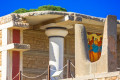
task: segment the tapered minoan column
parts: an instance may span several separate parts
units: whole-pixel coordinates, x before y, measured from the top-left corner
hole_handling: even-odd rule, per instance
[[[19,27],[21,26],[17,27],[12,26],[14,25],[9,26],[11,25],[0,25],[0,29],[2,30],[2,47],[1,45],[0,50],[2,53],[2,78],[0,79],[5,80],[14,80],[12,79],[17,80],[19,80],[19,75],[18,75],[20,71],[23,71],[23,67],[22,63],[23,59],[22,60],[23,56],[23,51],[27,50],[29,49],[29,45],[23,44],[23,31],[24,27]]]
[[[58,27],[53,27],[51,28],[47,28],[45,32],[46,34],[49,38],[49,58],[50,72],[50,76],[51,76],[56,72],[54,70],[58,71],[62,69],[63,68],[64,54],[64,37],[68,34],[68,30],[67,32],[66,28]],[[63,74],[61,74],[60,77],[63,78]],[[53,80],[55,79],[51,77],[52,80]]]
[[[103,36],[103,37],[102,52],[100,60],[97,62],[97,73],[104,72],[109,72],[116,71],[117,67],[117,20],[116,16],[110,15],[108,15],[105,22]]]
[[[88,54],[88,45],[86,32],[85,27],[81,24],[75,24],[75,76],[77,77],[85,75],[89,75],[90,73],[90,64]]]

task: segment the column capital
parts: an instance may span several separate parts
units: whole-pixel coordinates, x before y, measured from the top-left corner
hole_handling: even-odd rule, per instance
[[[68,33],[67,29],[63,27],[52,27],[50,28],[50,27],[45,30],[45,34],[49,37],[65,37]]]

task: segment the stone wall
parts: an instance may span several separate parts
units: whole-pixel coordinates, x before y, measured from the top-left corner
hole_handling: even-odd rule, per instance
[[[63,79],[60,80],[120,80],[120,72],[118,71],[115,72],[104,73],[94,74],[88,75],[75,78]]]
[[[120,68],[120,35],[118,35],[117,38],[117,60],[118,68],[119,68]],[[117,70],[120,70],[120,69],[119,69]]]
[[[24,52],[23,59],[23,68],[24,68],[23,70],[25,75],[31,76],[35,76],[39,75],[44,72],[47,68],[49,59],[49,41],[47,36],[46,36],[44,31],[42,30],[25,30],[24,33],[23,38],[24,36],[23,42],[26,44],[30,44],[31,48],[31,50]],[[74,29],[70,29],[72,30],[69,30],[69,34],[66,36],[64,42],[65,40],[64,51],[64,65],[65,65],[67,60],[70,59],[74,65],[75,62],[74,61],[74,54],[75,56],[74,52],[75,46],[74,42],[75,44],[74,39]],[[117,48],[118,52],[118,67],[120,67],[119,60],[120,62],[120,39],[118,36],[118,50]],[[35,79],[36,80],[41,80],[45,78],[46,78],[47,73],[39,78]],[[0,45],[2,44],[1,37],[2,37],[1,34],[1,30],[0,33]],[[65,67],[64,76],[66,79],[66,69]],[[74,69],[73,66],[71,70],[74,75]],[[29,80],[31,79],[25,78],[22,79],[25,80]],[[0,67],[1,65],[1,57],[0,59]],[[0,53],[0,58],[1,56],[1,51]],[[0,75],[1,77],[1,73],[0,71]]]
[[[24,74],[25,74],[29,76],[35,76],[39,75],[45,71],[47,69],[49,60],[49,40],[47,36],[46,36],[44,31],[40,30],[41,31],[29,30],[25,30],[24,33],[23,38],[24,36],[23,43],[26,44],[30,44],[31,48],[31,50],[29,51],[24,52],[23,59],[23,64],[24,70],[23,68]],[[74,65],[74,29],[70,30],[69,29],[69,34],[66,36],[64,42],[65,40],[64,50],[65,48],[64,59],[64,65],[65,65],[67,60],[70,59]],[[41,77],[40,77],[34,80],[41,80],[45,78],[46,78],[47,72],[46,74]],[[65,70],[64,77],[66,77],[66,67]],[[72,66],[72,73],[74,73],[74,69]],[[23,80],[30,80],[27,78],[23,78]]]

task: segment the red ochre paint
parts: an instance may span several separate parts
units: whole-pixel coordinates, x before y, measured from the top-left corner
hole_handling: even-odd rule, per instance
[[[13,30],[13,43],[20,43],[20,30],[14,29]]]
[[[13,78],[19,73],[20,69],[20,51],[12,51],[12,78]],[[14,29],[13,30],[13,43],[20,43],[20,30]],[[19,76],[18,76],[13,80],[19,80]]]
[[[19,73],[20,67],[20,52],[18,51],[13,51],[12,54],[13,52],[12,59],[12,78],[13,78]],[[19,80],[19,76],[18,76],[13,80]]]

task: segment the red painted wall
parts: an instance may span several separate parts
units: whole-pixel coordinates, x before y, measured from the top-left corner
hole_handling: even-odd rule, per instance
[[[12,54],[12,78],[13,78],[19,73],[20,69],[20,51],[13,51]],[[13,43],[20,43],[20,30],[14,29],[13,30]],[[19,76],[18,76],[13,80],[19,80]]]
[[[13,30],[13,43],[20,43],[20,30],[14,29]]]
[[[18,51],[13,51],[12,60],[12,78],[13,78],[19,73],[20,65],[20,52]],[[18,76],[13,80],[19,80],[19,76]]]

